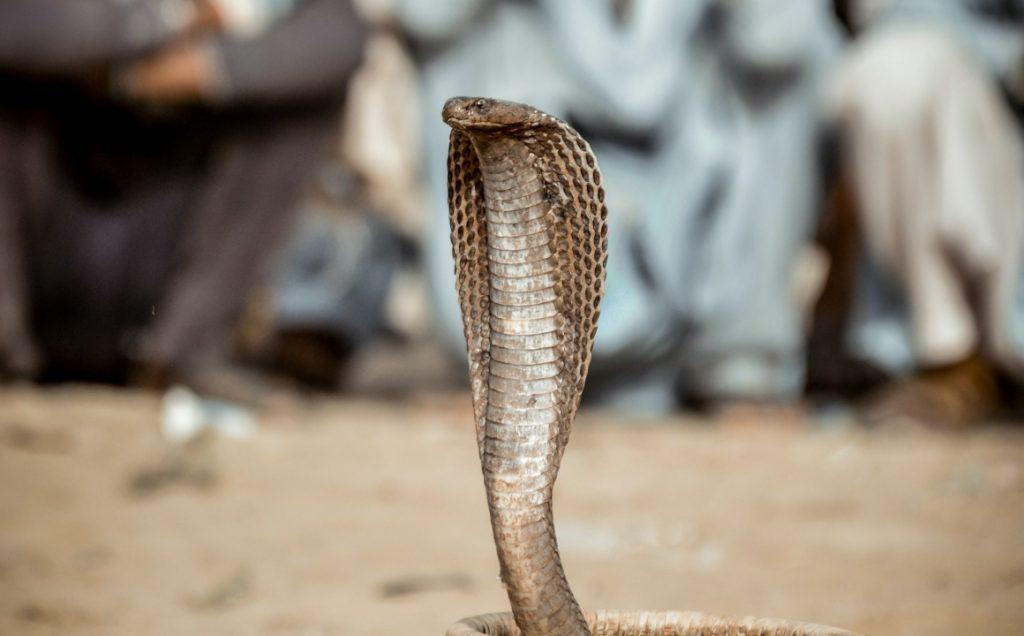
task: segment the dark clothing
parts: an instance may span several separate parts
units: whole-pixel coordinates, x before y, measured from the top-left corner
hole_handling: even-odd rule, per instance
[[[162,0],[5,0],[0,3],[0,72],[35,73],[74,77],[135,59],[183,36],[180,25],[169,24],[162,16]],[[219,52],[227,78],[224,98],[233,103],[241,102],[293,100],[337,95],[359,60],[366,32],[348,0],[302,0],[293,14],[256,39],[216,38],[213,44]]]
[[[147,0],[125,3],[94,0],[8,0],[0,9],[0,81],[0,318],[11,318],[0,334],[0,368],[17,356],[18,324],[33,335],[42,354],[45,375],[56,378],[118,379],[133,360],[168,369],[184,366],[222,346],[248,295],[290,226],[297,196],[330,137],[346,82],[360,60],[365,31],[346,0],[308,0],[263,36],[246,41],[214,40],[227,81],[214,104],[156,112],[123,104],[97,90],[94,75],[164,43],[175,35],[127,14],[145,15]],[[18,19],[35,37],[5,40],[5,34],[18,32]],[[84,22],[65,22],[70,14],[86,15]],[[44,74],[26,80],[25,72]]]
[[[183,25],[170,24],[161,12],[162,0],[135,0],[131,2],[115,2],[108,0],[5,0],[0,5],[0,69],[21,73],[30,72],[68,75],[129,59],[167,43],[180,35]]]

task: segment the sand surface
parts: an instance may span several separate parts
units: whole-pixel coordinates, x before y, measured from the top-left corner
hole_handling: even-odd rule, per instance
[[[160,396],[95,388],[0,390],[0,634],[162,634],[439,635],[457,617],[508,607],[497,574],[466,394],[394,403],[324,399],[277,408],[263,417],[247,440],[210,436],[183,448],[166,441],[159,430]],[[997,427],[965,435],[868,433],[855,427],[713,427],[694,419],[632,420],[585,412],[568,450],[556,494],[558,529],[567,570],[580,599],[588,607],[693,609],[722,614],[784,617],[835,625],[872,634],[1024,634],[1024,432]]]

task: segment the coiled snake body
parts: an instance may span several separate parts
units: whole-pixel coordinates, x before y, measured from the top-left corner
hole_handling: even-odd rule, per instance
[[[530,106],[491,99],[456,97],[444,104],[443,119],[451,128],[448,168],[451,233],[458,295],[464,320],[477,437],[495,543],[516,626],[506,614],[465,619],[448,633],[453,636],[486,633],[531,636],[587,636],[597,634],[682,634],[685,626],[700,626],[700,633],[834,633],[801,631],[776,632],[761,621],[756,631],[739,630],[740,623],[719,620],[712,625],[699,615],[666,613],[594,613],[584,616],[567,583],[557,548],[551,503],[553,487],[586,379],[603,291],[607,253],[607,217],[601,175],[589,144],[567,124]]]

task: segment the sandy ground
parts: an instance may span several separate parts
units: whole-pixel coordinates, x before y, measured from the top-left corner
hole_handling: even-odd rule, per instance
[[[159,434],[159,397],[147,394],[78,389],[0,391],[0,634],[440,634],[457,617],[508,607],[499,582],[465,395],[401,403],[323,401],[273,411],[249,439],[208,438],[185,448],[172,446]],[[556,497],[558,527],[569,577],[586,607],[693,609],[725,614],[787,617],[841,626],[873,634],[1024,634],[1024,432],[999,427],[966,435],[867,433],[852,427],[711,427],[693,420],[617,421],[605,413],[582,416],[565,459]]]

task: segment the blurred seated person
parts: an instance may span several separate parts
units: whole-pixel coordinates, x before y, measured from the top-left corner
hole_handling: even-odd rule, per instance
[[[233,326],[291,225],[297,198],[331,136],[347,81],[359,63],[366,32],[348,0],[6,0],[0,4],[0,376],[42,380],[139,381],[152,385],[192,381],[225,365]]]
[[[837,0],[834,5],[855,38],[826,95],[827,112],[841,136],[842,172],[866,257],[857,272],[848,345],[859,355],[898,378],[878,392],[865,411],[869,420],[956,427],[993,415],[999,405],[1000,377],[1024,378],[1024,234],[1024,167],[1021,129],[1010,106],[1024,76],[1024,1],[900,0],[866,2]]]
[[[735,2],[727,0],[540,0],[532,2],[398,0],[398,17],[415,45],[423,80],[425,173],[430,193],[424,252],[441,338],[464,360],[465,346],[454,286],[446,202],[446,150],[449,131],[436,114],[449,95],[488,95],[533,104],[572,123],[590,141],[602,168],[610,217],[608,274],[586,398],[622,410],[660,413],[686,403],[721,410],[730,405],[777,406],[799,397],[804,381],[802,327],[793,287],[795,260],[811,233],[817,201],[817,95],[830,63],[840,53],[840,35],[827,5],[801,0]]]

